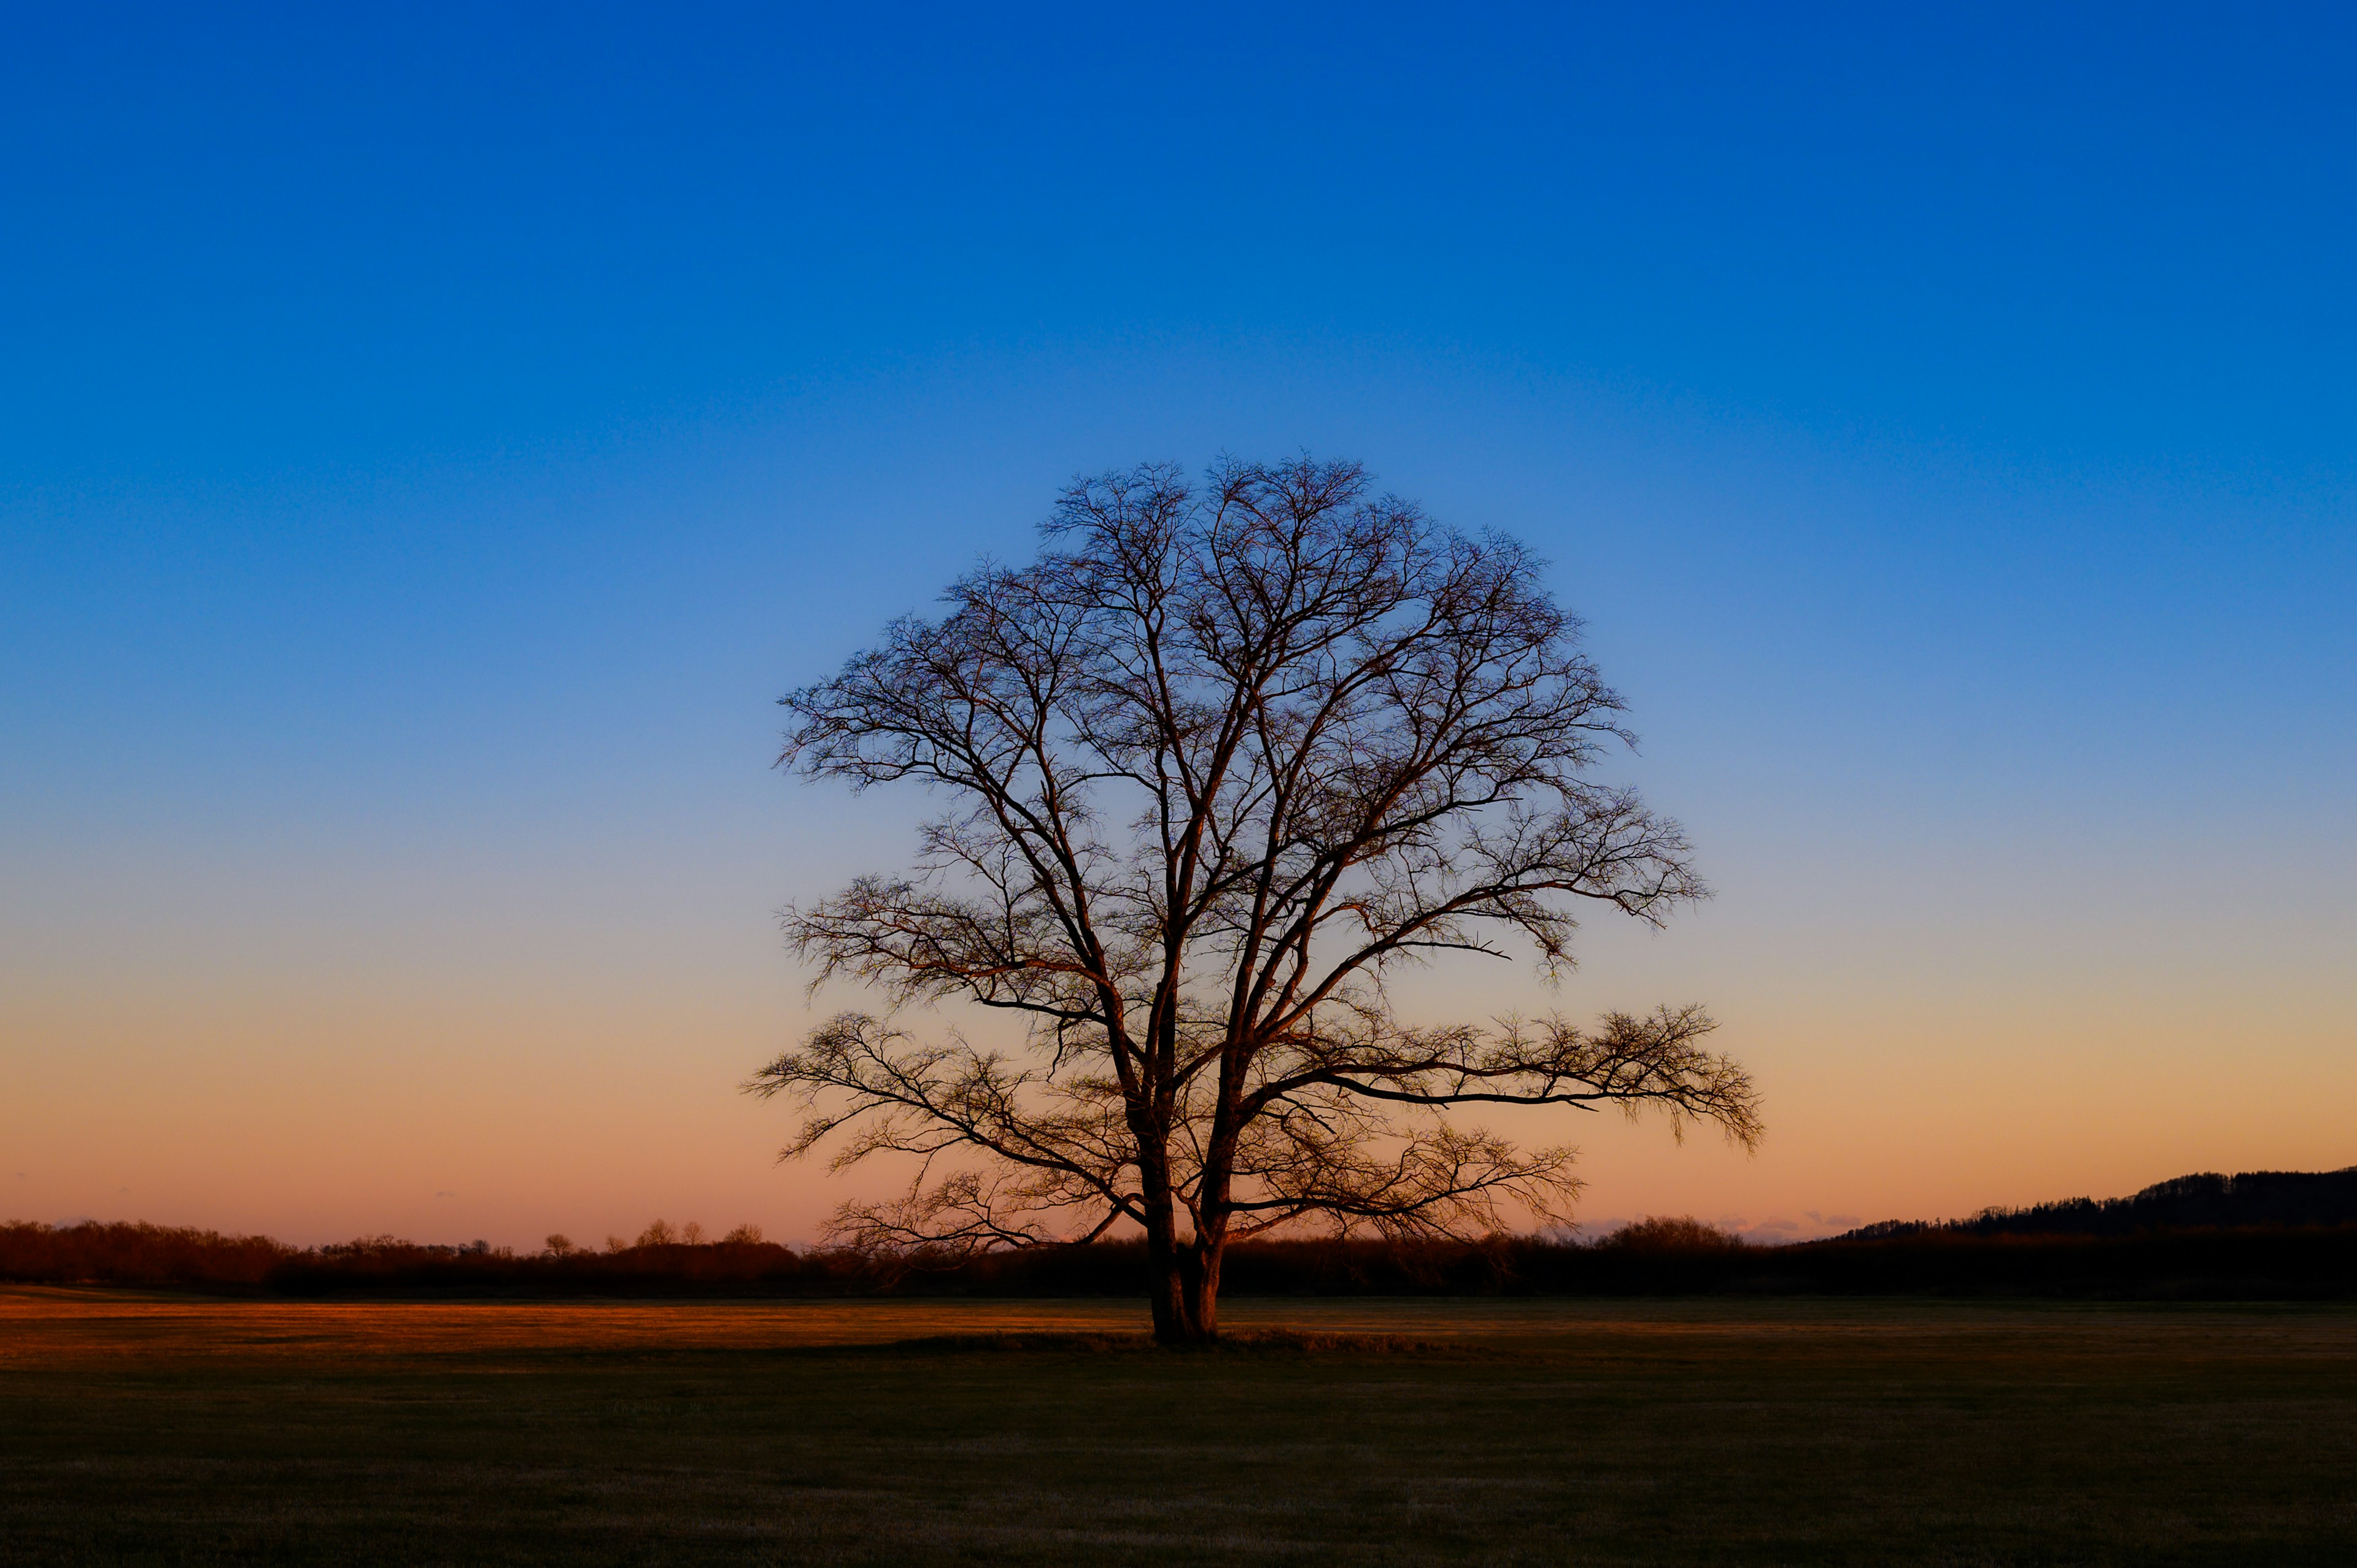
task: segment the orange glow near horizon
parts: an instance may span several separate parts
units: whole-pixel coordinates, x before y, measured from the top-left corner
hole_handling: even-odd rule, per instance
[[[607,969],[518,935],[502,955],[412,946],[408,973],[316,972],[151,970],[138,986],[58,972],[7,996],[9,1093],[0,1107],[0,1213],[29,1219],[136,1219],[319,1242],[378,1233],[534,1248],[551,1231],[593,1246],[652,1220],[760,1224],[772,1239],[807,1242],[843,1196],[877,1192],[884,1176],[772,1163],[793,1117],[736,1091],[745,1076],[814,1016],[758,925],[756,938],[676,969],[658,951]],[[1936,946],[1950,968],[1909,961],[1904,942],[1856,930],[1839,953],[1790,929],[1772,943],[1729,917],[1727,894],[1680,929],[1591,931],[1584,968],[1554,997],[1532,982],[1500,993],[1480,967],[1409,976],[1405,1004],[1424,1015],[1706,1000],[1722,1020],[1721,1043],[1756,1070],[1766,1093],[1769,1138],[1752,1157],[1700,1131],[1680,1147],[1657,1120],[1515,1111],[1485,1119],[1532,1142],[1572,1142],[1583,1150],[1584,1223],[1684,1212],[1770,1239],[2080,1195],[2114,1196],[2191,1169],[2337,1168],[2357,1159],[2342,1110],[2357,1089],[2343,1001],[2297,950],[2262,963],[2171,971],[2164,960],[2072,982],[2036,934],[1952,933]],[[859,1005],[858,993],[833,989],[814,1007]]]

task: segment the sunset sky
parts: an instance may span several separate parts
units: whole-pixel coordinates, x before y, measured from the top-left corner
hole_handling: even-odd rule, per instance
[[[1433,970],[1406,989],[1425,1017],[1706,1002],[1763,1089],[1769,1137],[1756,1155],[1607,1116],[1491,1118],[1584,1149],[1588,1219],[1687,1212],[1772,1236],[2135,1187],[2183,1172],[2357,1164],[2357,51],[2345,8],[2037,5],[1901,16],[1914,8],[1077,8],[32,10],[0,25],[0,1219],[142,1219],[325,1241],[379,1232],[524,1245],[692,1219],[805,1240],[848,1186],[771,1159],[792,1119],[737,1085],[852,990],[806,998],[775,911],[906,860],[925,799],[807,788],[775,771],[781,692],[823,674],[983,554],[1018,560],[1065,480],[1146,459],[1354,456],[1443,520],[1531,541],[1644,740],[1610,768],[1688,826],[1716,898],[1659,933],[1595,922],[1560,994],[1505,967]]]

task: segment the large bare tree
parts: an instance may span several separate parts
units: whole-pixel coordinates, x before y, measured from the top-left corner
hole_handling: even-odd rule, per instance
[[[1300,1221],[1405,1236],[1468,1234],[1561,1210],[1577,1190],[1570,1148],[1527,1151],[1448,1116],[1464,1105],[1615,1106],[1713,1122],[1747,1145],[1759,1136],[1754,1087],[1739,1066],[1701,1046],[1713,1022],[1695,1005],[1572,1022],[1414,1023],[1395,1012],[1385,982],[1401,965],[1453,954],[1534,960],[1550,977],[1569,966],[1577,911],[1592,906],[1652,923],[1701,893],[1680,829],[1590,773],[1627,734],[1621,710],[1518,542],[1452,531],[1372,488],[1356,463],[1221,464],[1199,489],[1165,465],[1076,483],[1060,499],[1033,564],[983,567],[949,588],[940,619],[901,618],[834,677],[781,699],[795,718],[781,761],[813,779],[923,783],[947,800],[910,875],[863,876],[832,899],[786,911],[787,933],[820,977],[859,980],[890,1000],[886,1017],[845,1012],[755,1076],[749,1090],[790,1096],[810,1111],[790,1156],[834,1140],[837,1169],[877,1155],[909,1156],[917,1174],[903,1198],[839,1209],[835,1233],[857,1244],[968,1250],[1092,1240],[1125,1224],[1142,1230],[1152,1265],[1154,1328],[1164,1343],[1213,1337],[1222,1250],[1235,1240]],[[922,1036],[891,1021],[908,1004],[954,1002],[1019,1016],[1023,1044],[982,1049],[945,1025]]]

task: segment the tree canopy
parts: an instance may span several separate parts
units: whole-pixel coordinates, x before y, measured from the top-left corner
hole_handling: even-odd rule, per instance
[[[810,779],[927,785],[946,808],[924,826],[914,865],[785,912],[786,931],[819,977],[862,982],[888,1005],[834,1016],[748,1085],[809,1109],[790,1155],[833,1144],[838,1169],[881,1154],[913,1157],[918,1176],[898,1201],[845,1205],[837,1234],[866,1244],[956,1250],[1085,1240],[1130,1223],[1157,1262],[1156,1328],[1167,1341],[1215,1334],[1220,1254],[1229,1240],[1302,1222],[1405,1235],[1467,1234],[1561,1212],[1578,1188],[1569,1147],[1523,1149],[1450,1113],[1482,1104],[1612,1106],[1712,1123],[1748,1145],[1761,1130],[1749,1077],[1703,1044],[1714,1023],[1695,1004],[1570,1020],[1414,1021],[1396,1010],[1387,981],[1403,964],[1472,956],[1566,971],[1583,909],[1656,922],[1704,894],[1680,828],[1594,771],[1609,750],[1633,742],[1622,712],[1522,544],[1440,526],[1413,504],[1374,491],[1358,463],[1221,463],[1200,486],[1162,464],[1075,482],[1058,500],[1032,564],[983,566],[949,586],[941,616],[901,618],[834,676],[782,698],[793,719],[781,761]],[[1022,1046],[977,1047],[947,1023],[913,1028],[908,1004],[942,1002],[1016,1015]]]

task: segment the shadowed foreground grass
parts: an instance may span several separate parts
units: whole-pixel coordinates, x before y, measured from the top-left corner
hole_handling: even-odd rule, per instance
[[[1802,1301],[1234,1303],[1242,1346],[1183,1357],[1146,1349],[1128,1304],[1077,1302],[290,1305],[34,1289],[0,1292],[0,1562],[832,1563],[1357,1562],[2123,1563],[2357,1562],[2357,1314],[2345,1307],[2244,1308]]]

